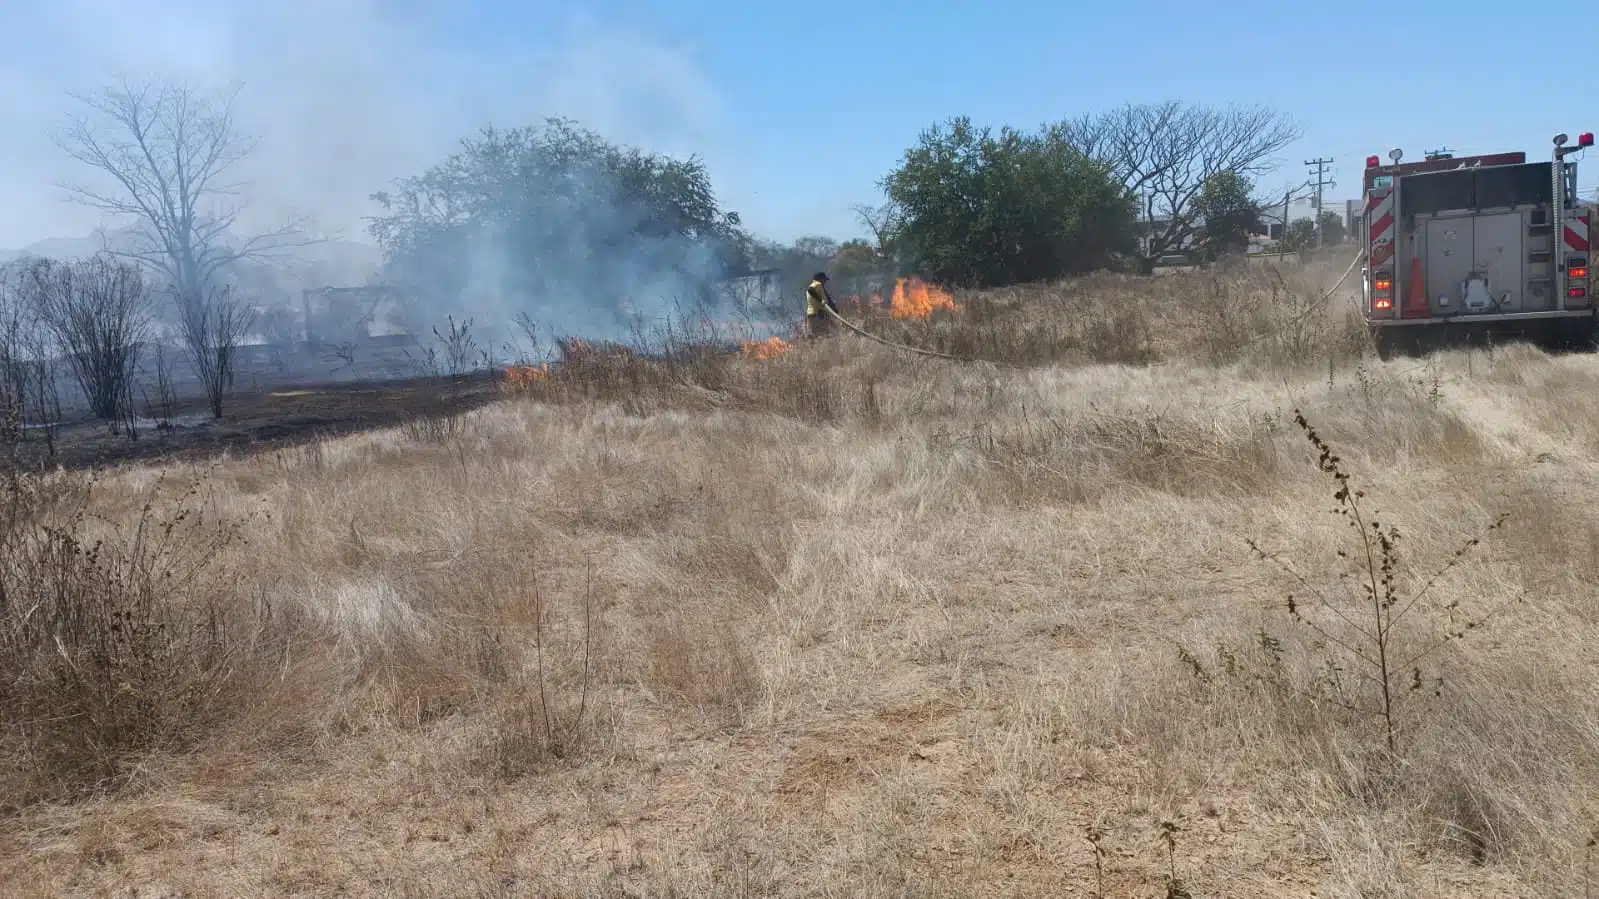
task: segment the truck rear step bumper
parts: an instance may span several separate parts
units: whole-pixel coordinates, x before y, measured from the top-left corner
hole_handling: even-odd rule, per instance
[[[1464,324],[1562,319],[1595,318],[1595,309],[1587,309],[1488,314],[1469,314],[1420,318],[1398,319],[1366,319],[1369,326],[1386,328],[1443,324]]]

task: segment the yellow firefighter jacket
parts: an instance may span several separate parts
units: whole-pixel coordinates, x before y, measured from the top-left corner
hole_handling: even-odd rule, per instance
[[[816,316],[824,314],[823,307],[831,304],[829,296],[823,283],[813,279],[808,285],[806,294],[807,298],[806,311],[807,316]]]

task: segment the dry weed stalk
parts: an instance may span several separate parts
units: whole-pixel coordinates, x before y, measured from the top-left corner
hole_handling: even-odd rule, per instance
[[[1104,835],[1097,825],[1089,825],[1086,830],[1086,837],[1092,848],[1096,879],[1096,886],[1095,895],[1096,899],[1104,899],[1105,893],[1105,863],[1107,856],[1107,852],[1102,843]]]
[[[532,772],[549,759],[572,760],[580,755],[588,742],[588,731],[598,656],[593,567],[587,568],[581,601],[581,648],[578,654],[574,701],[562,702],[556,691],[558,679],[553,669],[561,660],[551,659],[554,641],[548,621],[556,610],[546,597],[536,566],[530,571],[527,598],[533,626],[533,681],[531,694],[518,697],[503,722],[499,745],[498,767],[502,776],[513,778]]]
[[[1159,823],[1159,839],[1167,854],[1167,869],[1164,899],[1192,899],[1192,895],[1177,876],[1175,868],[1175,855],[1177,847],[1177,834],[1180,829],[1176,823],[1168,820],[1164,820]]]
[[[1302,412],[1295,409],[1295,421],[1318,452],[1318,468],[1335,482],[1334,510],[1357,535],[1354,560],[1360,572],[1359,602],[1330,596],[1278,555],[1262,549],[1253,539],[1248,544],[1259,558],[1277,565],[1294,578],[1313,601],[1310,609],[1293,593],[1286,600],[1288,614],[1352,661],[1362,680],[1376,687],[1376,701],[1365,701],[1343,689],[1336,676],[1344,669],[1332,656],[1325,660],[1327,694],[1321,695],[1347,711],[1381,720],[1383,740],[1391,758],[1400,754],[1401,707],[1406,697],[1423,692],[1430,685],[1435,695],[1442,691],[1442,675],[1424,676],[1420,664],[1444,646],[1478,628],[1521,596],[1492,607],[1485,613],[1456,620],[1460,605],[1457,599],[1437,607],[1449,619],[1442,632],[1410,641],[1403,626],[1412,611],[1426,607],[1435,586],[1493,531],[1500,529],[1509,515],[1503,513],[1479,535],[1466,541],[1417,587],[1407,593],[1400,585],[1400,529],[1368,517],[1361,504],[1366,492],[1353,487],[1342,460],[1312,426]],[[1348,549],[1335,552],[1340,559],[1352,559]]]

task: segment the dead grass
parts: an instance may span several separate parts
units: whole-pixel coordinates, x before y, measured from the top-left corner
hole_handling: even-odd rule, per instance
[[[109,471],[86,497],[73,477],[27,484],[6,532],[0,881],[6,895],[637,895],[1160,895],[1175,881],[1192,896],[1579,896],[1599,788],[1599,701],[1593,696],[1599,430],[1584,417],[1599,364],[1512,347],[1381,364],[1350,337],[1342,304],[1255,271],[1077,282],[960,299],[968,313],[923,323],[870,322],[892,338],[1020,365],[948,364],[842,338],[759,362],[707,351],[665,362],[619,351],[577,358],[518,397],[452,419],[448,431],[394,428],[215,466]],[[1283,603],[1294,584],[1249,553],[1252,538],[1325,590],[1351,571],[1315,451],[1293,425],[1301,408],[1404,538],[1404,561],[1424,571],[1505,511],[1506,525],[1432,589],[1443,605],[1526,600],[1444,652],[1404,711],[1402,744],[1327,697],[1326,640],[1295,626]],[[234,530],[187,524],[153,543],[137,530],[191,510]],[[205,561],[179,590],[163,586],[202,547]],[[104,562],[63,549],[105,537]]]

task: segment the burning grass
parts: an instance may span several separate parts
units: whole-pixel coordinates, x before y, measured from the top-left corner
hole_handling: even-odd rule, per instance
[[[969,359],[1025,366],[1073,365],[1103,363],[1142,365],[1168,360],[1193,360],[1219,366],[1241,363],[1274,370],[1345,365],[1359,355],[1367,338],[1349,302],[1329,303],[1323,293],[1343,268],[1332,263],[1281,271],[1272,267],[1252,267],[1152,278],[1102,274],[1049,285],[1032,285],[960,296],[913,278],[897,280],[887,300],[880,295],[844,297],[840,306],[873,333],[890,340]]]
[[[949,291],[914,277],[896,279],[894,286],[886,303],[881,294],[873,294],[866,297],[852,296],[843,298],[844,306],[857,314],[879,315],[884,314],[894,320],[926,321],[939,312],[959,313],[960,307]]]
[[[904,356],[850,337],[667,353],[570,351],[556,365],[507,371],[508,400],[468,414],[445,441],[385,430],[219,465],[204,481],[193,467],[107,473],[86,500],[72,478],[38,481],[14,500],[0,566],[6,818],[0,832],[4,893],[463,895],[1157,894],[1175,876],[1192,895],[1560,895],[1582,886],[1599,779],[1592,562],[1592,441],[1548,409],[1582,405],[1595,360],[1507,350],[1444,355],[1429,367],[1361,358],[1338,329],[1338,307],[1249,273],[1087,280],[1057,287],[955,296],[957,307],[898,322],[886,311],[865,324],[927,342],[964,340],[1034,368],[1002,369]],[[1394,647],[1449,627],[1452,610],[1508,609],[1433,655],[1388,728],[1369,715],[1377,683],[1287,611],[1288,594],[1357,604],[1370,571],[1325,508],[1335,488],[1292,416],[1298,407],[1403,543],[1393,577],[1405,596],[1442,563],[1425,616],[1403,619]],[[1450,555],[1503,512],[1507,522],[1456,564]],[[1132,323],[1095,331],[1090,317],[1120,309]],[[1322,626],[1355,649],[1365,646],[1328,613]],[[163,588],[168,570],[193,571],[179,591]],[[1250,539],[1293,572],[1254,557]],[[104,539],[102,556],[65,551]]]
[[[780,337],[774,336],[760,341],[744,341],[741,345],[741,353],[745,358],[764,361],[774,359],[787,353],[792,350],[792,344]]]

